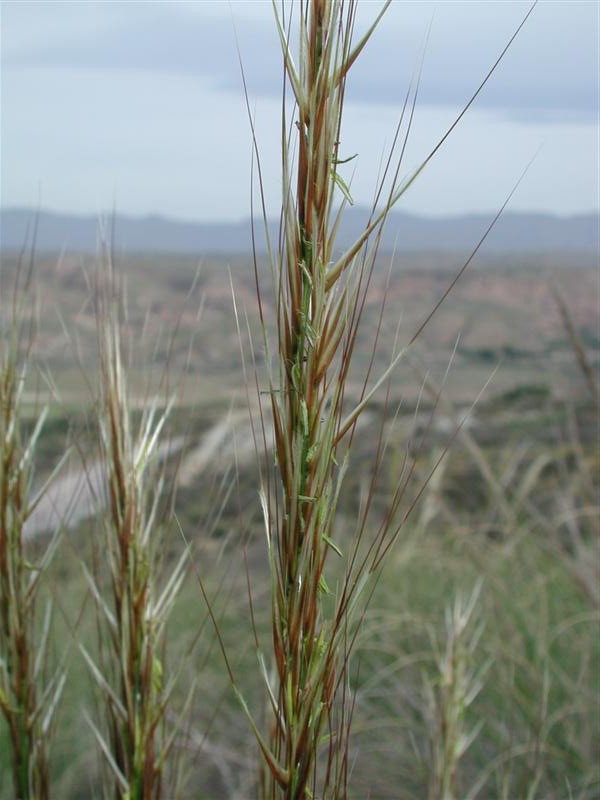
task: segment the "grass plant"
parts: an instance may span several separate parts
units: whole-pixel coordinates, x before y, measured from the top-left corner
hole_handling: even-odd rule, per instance
[[[461,759],[477,735],[482,723],[468,731],[465,724],[465,713],[482,689],[483,670],[477,671],[473,664],[483,628],[475,625],[473,620],[481,588],[480,582],[468,598],[458,594],[453,605],[446,609],[446,640],[444,652],[438,659],[438,676],[425,684],[429,697],[429,717],[431,752],[431,766],[429,776],[429,800],[454,800],[461,796],[458,779],[458,772]]]
[[[274,432],[278,490],[269,481],[261,490],[272,580],[272,647],[276,672],[271,678],[262,660],[273,719],[267,739],[258,737],[266,768],[261,779],[262,798],[301,798],[345,794],[348,772],[344,746],[348,721],[346,668],[353,608],[367,564],[352,576],[353,558],[339,593],[333,596],[328,585],[326,567],[330,554],[344,558],[333,537],[336,507],[347,463],[345,437],[354,427],[365,402],[348,412],[344,408],[345,386],[360,317],[361,296],[368,271],[355,265],[356,255],[383,218],[379,216],[352,249],[340,256],[335,255],[336,203],[350,197],[339,171],[342,114],[347,74],[375,28],[376,22],[357,45],[351,46],[356,5],[325,1],[302,4],[298,17],[300,49],[296,68],[287,34],[285,18],[274,12],[283,49],[285,69],[297,111],[298,151],[294,170],[284,99],[282,127],[283,153],[283,204],[279,254],[273,264],[277,310],[277,374],[270,377],[269,393]],[[324,765],[318,764],[322,744],[326,753]],[[331,595],[334,604],[324,611]]]
[[[18,800],[47,800],[50,796],[50,766],[49,755],[53,729],[54,713],[64,685],[65,673],[61,667],[49,677],[47,658],[52,615],[51,603],[40,618],[38,606],[40,582],[55,552],[60,532],[56,531],[37,562],[33,563],[25,538],[25,526],[43,492],[43,486],[33,498],[32,487],[35,449],[44,424],[45,412],[39,413],[29,437],[23,434],[23,397],[26,374],[33,366],[33,352],[35,333],[35,311],[31,282],[33,263],[26,266],[21,262],[14,281],[10,311],[0,343],[0,711],[8,727],[14,796]]]
[[[273,5],[283,56],[285,79],[292,95],[294,122],[289,124],[289,106],[285,91],[282,106],[282,161],[283,191],[279,247],[269,247],[277,313],[276,366],[269,374],[268,392],[274,435],[276,474],[265,476],[261,492],[272,582],[272,648],[275,672],[270,676],[257,639],[272,715],[268,737],[257,734],[265,766],[261,783],[262,798],[347,797],[348,788],[348,740],[353,706],[348,691],[348,663],[361,613],[368,598],[367,584],[378,574],[413,504],[400,513],[412,472],[411,459],[406,460],[386,514],[369,539],[367,522],[385,440],[379,437],[372,481],[360,513],[354,537],[336,541],[336,512],[357,423],[376,391],[382,387],[405,353],[397,348],[387,369],[373,384],[371,378],[380,326],[358,400],[350,400],[347,390],[355,345],[381,234],[389,211],[407,191],[456,126],[498,64],[512,39],[464,108],[424,162],[403,181],[399,176],[416,102],[418,82],[408,91],[391,151],[385,162],[369,222],[352,246],[340,253],[336,247],[336,235],[345,206],[353,200],[341,172],[348,159],[342,149],[342,122],[346,83],[352,68],[390,4],[384,3],[363,36],[353,42],[357,5],[353,1],[311,0],[300,3],[297,15]],[[469,258],[409,342],[415,341],[470,262]],[[334,591],[330,588],[331,558],[341,558],[344,566]],[[257,286],[266,353],[270,352],[256,268]],[[293,26],[297,26],[297,49],[290,44]]]
[[[82,451],[95,436],[105,482],[96,521],[81,522],[64,559],[53,559],[59,532],[39,551],[23,538],[25,524],[40,494],[30,492],[38,443],[51,462],[64,439],[45,427],[43,413],[24,425],[24,373],[34,363],[28,270],[19,271],[0,352],[0,709],[0,795],[8,784],[1,772],[10,763],[16,800],[48,800],[53,777],[61,797],[100,796],[121,800],[157,800],[161,798],[295,800],[355,798],[457,800],[598,798],[598,682],[598,463],[580,424],[581,409],[536,408],[535,420],[513,409],[496,425],[466,427],[464,411],[434,379],[418,370],[420,435],[392,404],[391,376],[469,264],[484,238],[431,308],[419,311],[405,347],[388,342],[389,361],[383,366],[375,354],[385,329],[384,306],[367,320],[373,337],[366,362],[359,363],[380,236],[388,211],[401,198],[458,123],[498,64],[499,58],[427,159],[403,181],[399,177],[417,98],[418,78],[408,91],[390,155],[384,162],[370,221],[353,246],[341,253],[335,237],[351,193],[342,126],[346,81],[390,3],[382,3],[363,37],[355,40],[356,4],[353,0],[303,0],[274,10],[287,83],[282,108],[283,197],[279,242],[268,242],[276,320],[268,318],[258,256],[254,267],[267,376],[256,374],[260,413],[254,441],[264,440],[264,458],[257,460],[262,520],[257,524],[254,506],[256,474],[242,457],[245,423],[232,433],[236,481],[224,441],[224,390],[196,416],[183,404],[177,411],[179,427],[201,442],[185,459],[178,515],[184,536],[167,544],[161,510],[174,516],[160,459],[170,408],[154,390],[141,408],[133,399],[132,378],[143,370],[126,352],[131,331],[145,330],[149,315],[127,320],[121,286],[109,255],[95,291],[99,395]],[[70,720],[90,702],[89,686],[80,674],[87,668],[95,685],[97,702],[87,739],[60,728],[59,767],[50,770],[54,712],[66,681]],[[594,402],[598,396],[596,369],[565,302],[556,297],[567,338]],[[49,652],[71,633],[84,659],[46,679]],[[60,628],[35,609],[58,585],[69,599]],[[242,725],[214,639],[206,631],[210,617],[226,658],[229,675],[251,727]],[[94,737],[103,767],[100,782],[85,749]],[[449,430],[436,434],[432,415],[439,410],[450,420]],[[176,751],[191,779],[187,794],[178,779]],[[205,678],[201,703],[190,703],[200,673]],[[250,597],[251,629],[242,618],[246,583]],[[207,602],[208,618],[198,614],[198,579]],[[506,400],[477,412],[489,422]],[[257,741],[262,766],[256,772],[252,736]],[[176,709],[180,703],[193,713],[184,721]],[[551,406],[551,391],[534,398]],[[65,408],[56,430],[67,429]],[[401,531],[404,547],[393,550]],[[156,350],[169,359],[170,346]]]
[[[167,735],[165,724],[167,706],[174,683],[166,671],[164,650],[165,626],[184,575],[186,553],[167,577],[161,568],[164,551],[164,537],[159,513],[162,489],[162,476],[157,463],[158,450],[169,409],[160,411],[156,397],[143,412],[134,433],[123,351],[122,323],[123,299],[112,263],[108,257],[105,283],[99,287],[97,313],[100,380],[99,428],[101,457],[107,481],[107,512],[104,518],[104,549],[108,571],[108,593],[103,591],[101,579],[87,572],[90,589],[96,603],[99,624],[100,664],[96,664],[84,647],[82,651],[102,695],[104,718],[99,727],[90,721],[107,765],[106,795],[124,800],[156,800],[165,794],[166,761],[173,744],[173,734]]]

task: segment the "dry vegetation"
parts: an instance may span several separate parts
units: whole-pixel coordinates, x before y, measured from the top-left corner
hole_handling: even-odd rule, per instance
[[[499,264],[473,264],[425,328],[423,322],[470,255],[436,261],[400,253],[394,258],[377,252],[379,225],[411,182],[398,180],[412,97],[407,102],[367,234],[345,253],[335,251],[337,209],[348,200],[339,141],[345,82],[367,39],[352,42],[354,3],[304,3],[297,24],[301,44],[292,61],[287,19],[277,18],[293,110],[282,111],[283,187],[281,236],[265,257],[231,259],[231,286],[222,263],[132,258],[117,269],[105,253],[99,266],[83,257],[38,257],[33,283],[22,257],[3,255],[1,279],[0,424],[0,797],[26,799],[108,797],[126,800],[160,798],[376,798],[592,800],[600,795],[599,724],[598,350],[594,268],[545,255]]]

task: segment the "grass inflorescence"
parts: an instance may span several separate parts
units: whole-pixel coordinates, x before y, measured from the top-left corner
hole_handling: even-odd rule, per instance
[[[52,738],[54,715],[64,684],[65,674],[60,667],[52,676],[48,676],[47,647],[52,618],[51,604],[40,619],[38,605],[40,582],[55,552],[60,533],[57,528],[39,559],[34,563],[25,539],[25,526],[43,492],[43,486],[33,495],[32,486],[36,444],[42,432],[46,412],[37,413],[34,426],[28,437],[23,432],[23,399],[27,372],[34,369],[35,305],[31,281],[33,266],[33,261],[27,266],[21,261],[15,277],[6,329],[1,330],[0,354],[0,711],[8,727],[14,792],[18,800],[46,800],[50,795],[50,772],[49,755]]]
[[[100,454],[106,480],[106,512],[103,516],[105,567],[108,573],[108,587],[104,592],[100,580],[86,572],[98,613],[99,629],[100,667],[82,646],[82,652],[102,695],[104,712],[99,726],[90,721],[107,765],[107,794],[129,800],[153,800],[164,796],[166,760],[173,744],[173,736],[165,732],[165,717],[173,682],[166,670],[164,648],[166,623],[184,575],[185,553],[168,576],[162,568],[165,549],[164,526],[160,516],[162,477],[157,455],[169,409],[159,410],[157,398],[143,412],[134,433],[121,334],[123,300],[111,260],[98,288],[97,312],[100,382],[99,420]]]

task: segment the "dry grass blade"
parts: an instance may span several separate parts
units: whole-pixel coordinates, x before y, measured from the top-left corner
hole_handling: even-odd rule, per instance
[[[559,311],[564,328],[582,374],[585,380],[591,395],[596,404],[600,404],[600,384],[597,373],[594,369],[591,363],[584,343],[576,328],[572,315],[565,300],[564,295],[556,284],[552,283],[550,287]]]

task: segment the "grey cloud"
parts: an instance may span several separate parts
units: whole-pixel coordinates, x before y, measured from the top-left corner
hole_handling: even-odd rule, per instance
[[[598,9],[589,3],[541,3],[534,11],[477,100],[477,107],[501,112],[512,119],[541,122],[594,120],[597,114],[598,56],[597,30]],[[459,106],[469,98],[502,50],[526,12],[528,5],[489,3],[482,14],[483,4],[464,5],[452,4],[460,13],[449,13],[450,4],[441,4],[440,12],[433,20],[431,34],[424,60],[419,102],[429,105]],[[404,36],[399,15],[397,31],[383,25],[374,47],[365,51],[361,67],[354,76],[352,87],[355,96],[385,102],[384,98],[398,97],[400,82],[405,84],[419,58],[419,48],[425,36],[425,27],[409,29]],[[405,76],[399,83],[398,76]]]
[[[101,24],[94,30],[78,30],[79,26],[66,24],[63,35],[32,46],[25,45],[18,49],[3,48],[3,66],[29,66],[45,68],[85,69],[105,71],[135,70],[178,74],[205,79],[221,90],[241,91],[242,83],[236,44],[236,33],[231,20],[227,15],[206,18],[182,6],[150,4],[123,6],[108,4]],[[253,87],[263,93],[274,94],[280,84],[281,67],[275,32],[259,20],[250,19],[238,30],[246,74]]]
[[[30,66],[104,70],[138,70],[175,73],[207,80],[217,89],[240,92],[241,82],[233,25],[228,15],[202,16],[181,5],[147,4],[108,5],[100,27],[93,31],[64,27],[65,34],[40,44],[3,49],[5,66]],[[597,111],[597,80],[595,26],[597,11],[589,4],[544,4],[534,15],[477,102],[478,107],[499,112],[514,119],[532,121],[593,120]],[[508,14],[507,9],[498,6],[498,30],[473,30],[468,6],[456,6],[460,13],[434,18],[431,41],[425,57],[419,101],[423,105],[459,106],[468,98],[520,19],[522,6]],[[376,33],[376,39],[357,64],[348,100],[398,106],[418,60],[428,15],[412,16],[409,8],[407,20],[398,11]],[[240,48],[250,92],[254,95],[278,96],[281,88],[281,66],[275,31],[268,18],[250,16],[237,24]]]

